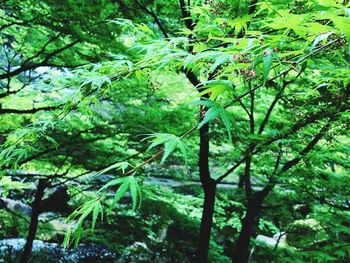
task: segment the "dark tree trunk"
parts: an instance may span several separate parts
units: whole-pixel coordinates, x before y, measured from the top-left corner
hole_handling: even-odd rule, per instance
[[[199,172],[201,184],[203,188],[204,192],[204,199],[202,215],[199,237],[199,241],[198,245],[196,262],[201,263],[206,263],[208,259],[209,244],[211,231],[213,220],[216,186],[216,182],[212,179],[210,175],[209,164],[209,123],[206,123],[201,127],[199,132],[200,134],[199,164]],[[201,115],[200,120],[203,120],[203,115]]]
[[[238,188],[242,189],[244,186],[245,181],[244,178],[244,174],[240,174],[239,177]]]
[[[213,222],[213,219],[215,200],[216,185],[213,181],[212,186],[207,189],[204,190],[204,201],[201,221],[200,230],[199,241],[197,255],[197,262],[200,263],[204,263],[208,261],[209,244],[210,240],[211,230]]]
[[[47,179],[39,179],[37,189],[34,200],[32,204],[32,211],[30,224],[27,239],[22,253],[19,260],[20,263],[27,263],[29,259],[31,252],[36,233],[37,231],[38,219],[41,209],[41,203],[47,183]]]
[[[261,210],[264,198],[258,195],[253,194],[251,198],[248,200],[247,211],[245,216],[242,222],[242,226],[234,251],[232,259],[232,263],[244,263],[248,262],[249,256],[249,251],[250,239],[256,229],[258,222],[258,216]]]

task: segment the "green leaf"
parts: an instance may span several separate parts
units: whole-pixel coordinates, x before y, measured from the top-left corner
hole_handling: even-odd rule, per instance
[[[112,165],[111,165],[104,169],[96,173],[95,176],[100,176],[98,175],[104,174],[109,171],[114,169],[121,170],[122,170],[122,173],[125,173],[125,170],[131,165],[127,162],[119,162],[117,163],[116,163]]]
[[[64,241],[63,240],[63,245],[64,249],[67,249],[69,247],[72,233],[71,231],[71,227],[70,226],[65,234]]]
[[[132,201],[132,210],[136,211],[134,210],[137,208],[135,207],[140,207],[141,203],[141,191],[138,183],[134,176],[130,177],[130,190]],[[137,206],[137,203],[139,203],[139,205]]]
[[[202,96],[206,94],[210,94],[209,100],[214,100],[222,94],[223,94],[228,91],[232,90],[232,83],[229,81],[224,81],[218,80],[220,81],[207,81],[205,85],[209,87],[207,88],[198,94],[200,96]]]
[[[191,102],[193,105],[197,105],[204,106],[208,108],[209,108],[206,112],[203,119],[199,124],[197,128],[198,129],[199,129],[205,124],[216,119],[216,118],[220,118],[222,121],[224,125],[227,130],[230,142],[232,140],[231,131],[231,126],[230,119],[224,107],[214,101],[213,101],[209,99],[201,99],[203,100]]]
[[[129,177],[125,177],[127,178],[124,178],[123,182],[120,186],[116,192],[113,200],[112,203],[109,208],[108,213],[112,212],[111,211],[116,205],[124,195],[125,195],[129,188],[130,182],[130,181]]]
[[[333,34],[333,32],[329,32],[327,33],[323,33],[317,36],[314,41],[311,47],[310,48],[310,49],[314,49],[317,45],[318,43],[326,41],[329,36]]]
[[[101,214],[101,218],[103,214],[103,209],[101,203],[98,201],[97,201],[93,209],[92,223],[91,230],[93,233],[95,225],[99,214]]]
[[[266,81],[268,78],[269,73],[273,60],[273,53],[270,49],[265,51],[266,53],[266,54],[263,58],[263,67],[264,71],[263,72],[264,80]]]
[[[218,107],[214,106],[214,107],[209,108],[206,112],[203,119],[198,126],[198,130],[199,129],[205,124],[209,122],[214,120],[219,117],[220,113],[220,107]]]
[[[47,141],[53,144],[56,149],[58,149],[59,145],[59,144],[56,140],[49,136],[46,135],[44,136]]]
[[[346,35],[347,38],[350,38],[350,19],[346,17],[334,16],[333,18],[332,16],[332,20],[335,25],[342,33]]]
[[[247,28],[247,25],[250,20],[251,20],[251,16],[247,14],[246,14],[243,16],[238,17],[233,20],[229,20],[228,19],[227,24],[233,28],[234,28],[235,32],[236,35],[240,33],[242,30],[243,28],[246,32]]]
[[[92,212],[94,206],[89,206],[81,215],[78,220],[77,223],[76,229],[74,235],[75,243],[74,241],[74,246],[77,247],[80,239],[81,237],[83,225],[84,221],[88,215]]]
[[[229,117],[226,110],[225,109],[221,107],[220,112],[220,116],[223,123],[228,132],[229,140],[230,141],[232,141],[231,129],[231,125]]]
[[[226,62],[229,58],[229,56],[225,54],[220,56],[215,60],[215,61],[213,65],[211,66],[210,71],[211,73],[215,71],[217,67]]]
[[[98,192],[101,192],[113,186],[123,183],[125,179],[125,177],[120,177],[122,178],[118,178],[114,179],[106,184],[102,187],[100,188]]]
[[[187,165],[187,156],[186,151],[187,147],[186,146],[182,141],[180,137],[171,134],[161,133],[154,133],[143,139],[143,140],[153,138],[152,141],[151,145],[149,146],[147,150],[149,150],[159,145],[164,145],[164,152],[161,160],[161,164],[163,164],[168,157],[178,148],[180,149],[181,153],[182,153],[186,163]]]

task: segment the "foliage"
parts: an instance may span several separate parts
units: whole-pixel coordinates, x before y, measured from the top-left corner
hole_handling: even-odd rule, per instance
[[[349,257],[349,201],[349,110],[350,81],[349,58],[349,1],[282,1],[278,0],[262,1],[132,1],[40,1],[24,0],[20,8],[16,0],[0,3],[0,40],[2,44],[0,78],[0,141],[1,195],[33,203],[33,190],[26,197],[21,188],[45,177],[50,183],[48,187],[68,185],[74,211],[66,218],[70,225],[63,242],[66,248],[73,242],[76,247],[80,239],[100,241],[109,230],[106,220],[119,227],[120,216],[130,229],[122,228],[119,233],[136,231],[124,246],[125,251],[132,251],[132,244],[138,241],[145,242],[155,251],[168,250],[170,260],[193,261],[202,215],[202,202],[208,200],[209,189],[216,189],[214,213],[209,255],[213,262],[227,262],[229,257],[236,259],[244,233],[249,233],[246,254],[251,254],[252,262],[262,259],[271,262],[347,261]],[[270,249],[255,244],[254,239],[257,235],[271,236],[286,232],[288,248]],[[173,163],[189,173],[174,178],[163,165]],[[158,187],[150,186],[155,173],[147,177],[147,169],[161,175]],[[156,228],[165,229],[165,237],[158,233]],[[159,167],[153,162],[161,156]],[[113,248],[121,249],[122,242]],[[130,201],[132,209],[125,205]]]

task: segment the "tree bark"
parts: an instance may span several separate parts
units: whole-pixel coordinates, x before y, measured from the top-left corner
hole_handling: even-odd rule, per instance
[[[22,253],[19,260],[19,263],[27,263],[29,259],[32,249],[34,239],[37,231],[38,219],[41,209],[41,203],[44,193],[45,190],[47,186],[47,179],[39,179],[37,189],[34,200],[32,204],[32,211],[30,224],[26,242]]]
[[[251,198],[248,201],[246,214],[242,222],[242,226],[234,251],[232,259],[232,263],[244,263],[248,262],[249,256],[249,251],[250,239],[254,232],[258,224],[258,216],[261,211],[263,201],[264,197],[260,196],[257,194],[253,194]]]
[[[209,243],[210,241],[211,229],[213,224],[213,220],[215,201],[216,184],[212,183],[210,187],[204,190],[204,201],[200,229],[199,241],[197,253],[197,263],[203,263],[208,262]]]
[[[199,163],[199,173],[201,184],[203,188],[204,192],[204,199],[202,216],[200,228],[198,248],[196,261],[199,263],[203,263],[208,262],[208,256],[210,237],[213,220],[216,186],[216,182],[212,179],[210,175],[209,164],[209,123],[205,123],[199,130],[200,136]],[[207,111],[203,107],[200,112],[200,122],[204,116],[203,111]]]

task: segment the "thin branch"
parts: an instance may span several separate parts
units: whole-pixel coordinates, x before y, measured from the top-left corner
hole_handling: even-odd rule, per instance
[[[23,64],[17,69],[13,71],[5,73],[0,75],[0,79],[2,79],[12,77],[26,71],[30,70],[35,69],[42,66],[47,66],[48,63],[50,59],[54,57],[60,53],[72,47],[80,41],[77,40],[75,41],[70,43],[54,51],[49,54],[40,62],[32,64]]]
[[[61,108],[61,106],[45,106],[47,107],[42,107],[34,108],[26,110],[18,109],[6,109],[0,108],[0,115],[3,114],[31,114],[35,113],[39,111],[50,111],[55,110]]]
[[[306,60],[306,59],[320,51],[325,49],[341,40],[339,37],[338,39],[331,41],[328,43],[316,49],[298,60],[291,63],[293,65],[277,75],[268,80],[267,82],[269,82],[279,78],[280,77],[285,75],[292,70],[294,70],[297,65]],[[239,100],[253,92],[264,86],[264,84],[259,84],[261,85],[258,85],[252,89],[248,91],[237,97],[237,98],[234,102],[238,101]]]
[[[323,109],[318,112],[312,114],[308,116],[302,120],[300,120],[293,125],[289,130],[282,134],[272,136],[268,138],[263,142],[258,145],[253,149],[252,154],[254,155],[258,153],[262,150],[266,148],[266,147],[279,140],[284,139],[293,134],[294,134],[306,126],[316,122],[317,121],[323,119],[334,117],[334,115],[335,115],[341,111],[345,111],[346,107],[344,108],[338,108],[333,111],[327,111]],[[242,163],[244,163],[246,156],[245,156],[241,159],[230,168],[222,175],[216,179],[217,184],[218,183],[220,182],[224,179],[231,173],[237,169]]]
[[[325,134],[331,127],[330,123],[327,123],[313,138],[299,154],[300,155],[296,157],[289,161],[285,163],[278,173],[280,175],[284,173],[289,170],[301,161],[316,145]],[[268,195],[272,190],[277,183],[277,179],[276,176],[271,176],[269,183],[260,191],[258,193],[262,196],[264,197]]]
[[[185,24],[188,29],[192,31],[193,30],[195,26],[191,18],[191,15],[189,11],[188,10],[188,5],[187,7],[184,0],[179,0],[180,8],[181,8],[182,16],[184,20]]]
[[[27,64],[32,60],[36,58],[37,58],[44,53],[48,45],[55,41],[56,40],[60,37],[61,33],[60,33],[55,36],[49,39],[38,52],[34,55],[26,59],[23,63],[23,65]]]

